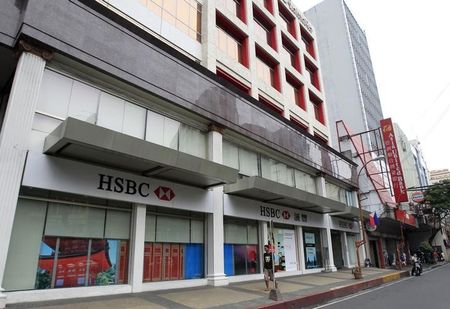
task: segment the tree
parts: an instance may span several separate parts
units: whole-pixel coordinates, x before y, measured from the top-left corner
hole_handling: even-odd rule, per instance
[[[442,227],[442,223],[446,218],[450,216],[450,180],[443,180],[438,183],[429,186],[425,193],[425,203],[429,206],[428,213],[431,217],[433,221],[432,235],[429,239],[430,244],[439,230],[440,231]],[[438,227],[435,227],[437,223]]]

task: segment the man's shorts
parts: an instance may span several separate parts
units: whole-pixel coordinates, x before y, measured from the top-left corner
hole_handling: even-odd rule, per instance
[[[274,276],[273,271],[274,270],[264,269],[264,280],[267,281],[273,281]]]

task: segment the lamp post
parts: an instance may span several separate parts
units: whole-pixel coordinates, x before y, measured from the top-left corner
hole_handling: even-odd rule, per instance
[[[362,236],[362,240],[356,240],[355,242],[357,261],[357,266],[353,271],[353,272],[355,279],[362,279],[362,270],[360,260],[359,251],[359,247],[366,244],[366,240],[363,221],[363,214],[361,204],[360,191],[358,186],[357,198],[358,199],[359,215],[359,219],[361,230]],[[357,175],[357,181],[359,186],[359,178],[361,174],[362,170],[364,170],[367,165],[372,162],[377,161],[384,159],[384,155],[380,155],[368,161],[362,166]]]

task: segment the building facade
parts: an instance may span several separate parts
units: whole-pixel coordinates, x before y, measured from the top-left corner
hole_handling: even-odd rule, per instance
[[[325,0],[304,13],[314,26],[316,31],[317,43],[322,65],[323,85],[326,94],[330,127],[333,145],[337,147],[338,143],[335,126],[336,121],[343,120],[352,132],[358,133],[376,129],[380,126],[379,121],[383,119],[383,115],[368,44],[365,33],[343,0]],[[367,140],[367,144],[372,146],[373,141]]]
[[[288,1],[155,1],[147,0],[123,1],[13,0],[0,3],[0,65],[4,69],[0,75],[0,170],[0,219],[0,308],[10,303],[210,285],[218,286],[237,281],[262,279],[262,247],[269,242],[274,246],[277,276],[296,275],[356,265],[355,242],[359,237],[358,212],[356,201],[355,164],[328,145],[330,137],[314,30],[301,13]]]
[[[432,170],[429,172],[431,185],[439,182],[442,180],[450,179],[450,171],[447,169],[441,169],[439,170]]]

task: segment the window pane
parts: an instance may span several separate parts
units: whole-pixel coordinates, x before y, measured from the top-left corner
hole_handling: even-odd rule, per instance
[[[202,243],[204,242],[203,221],[195,220],[191,220],[191,243]]]
[[[247,226],[242,224],[225,223],[224,226],[225,233],[224,237],[224,241],[225,243],[234,244],[247,244]]]
[[[54,287],[59,288],[83,286],[90,285],[86,281],[86,274],[88,258],[89,243],[89,239],[67,238],[58,238],[57,246],[57,264],[54,282]],[[52,248],[55,237],[45,238],[46,244]]]
[[[164,137],[164,119],[165,117],[156,113],[147,110],[146,136],[146,140],[153,143],[161,145],[163,145]]]
[[[206,158],[206,136],[200,130],[190,127],[186,125],[182,124],[180,128],[179,137],[179,151],[180,151],[202,158]]]
[[[148,242],[155,242],[156,238],[156,216],[152,215],[148,215],[146,216],[145,229],[145,241]]]
[[[129,239],[131,214],[130,212],[112,210],[108,209],[106,215],[105,234],[104,238],[119,239]]]
[[[145,132],[146,110],[143,108],[131,103],[126,102],[125,104],[124,115],[123,126],[122,133],[130,135],[139,138],[143,139]]]
[[[36,274],[35,283],[35,289],[47,289],[52,288],[52,282],[54,265],[54,261],[56,253],[56,249],[57,237],[47,237],[49,236],[43,238],[40,246],[39,257]]]
[[[171,217],[157,216],[156,233],[156,242],[170,242],[185,243],[189,243],[190,240],[189,219]]]
[[[98,114],[97,125],[119,132],[121,132],[123,127],[124,108],[125,104],[123,100],[109,94],[102,92],[100,96],[100,102]]]
[[[51,115],[65,119],[67,116],[69,103],[73,80],[67,77],[49,70],[45,70],[42,81],[37,104],[36,110],[40,112],[47,113]]]
[[[258,174],[258,161],[257,154],[253,152],[245,150],[246,149],[239,148],[239,169],[242,174],[249,176],[257,176]]]
[[[178,132],[180,127],[180,123],[179,122],[166,117],[165,116],[164,123],[164,124],[163,146],[165,146],[174,149],[178,149]]]
[[[49,203],[46,225],[45,230],[45,235],[59,236],[76,237],[103,238],[105,210],[96,208],[53,203]]]
[[[226,141],[223,141],[223,164],[230,167],[237,169],[239,169],[239,159],[238,154],[239,152],[238,147]]]
[[[31,289],[35,288],[36,270],[36,266],[38,262],[42,233],[44,228],[46,208],[47,204],[46,202],[28,200],[24,199],[19,199],[17,205],[6,263],[2,287],[7,291]]]
[[[74,81],[71,94],[69,107],[68,116],[85,121],[91,123],[96,123],[98,104],[99,104],[100,90],[77,81]]]
[[[109,239],[107,240],[92,240],[89,264],[89,274],[88,281],[90,286],[97,285],[110,285],[127,283],[128,275],[128,241],[120,240],[113,240]]]
[[[257,225],[248,225],[248,244],[258,244],[258,229]]]
[[[273,181],[278,181],[276,165],[275,161],[266,157],[261,156],[261,167],[262,177]]]

